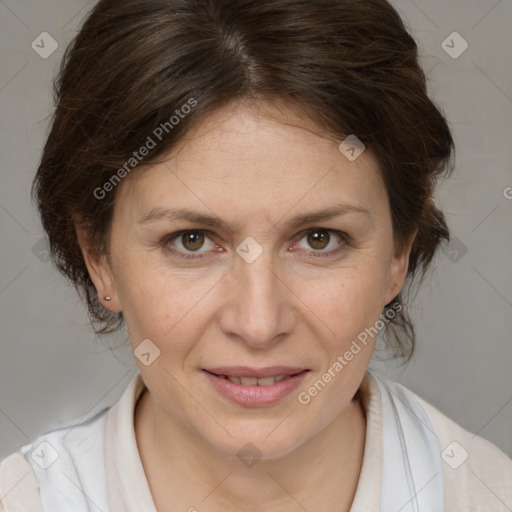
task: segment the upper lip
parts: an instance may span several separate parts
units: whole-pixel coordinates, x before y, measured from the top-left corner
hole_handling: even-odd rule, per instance
[[[243,366],[233,366],[231,367],[225,367],[205,368],[205,370],[216,375],[231,376],[245,377],[262,378],[283,375],[293,375],[309,369],[301,367],[276,366],[261,368],[255,368]]]

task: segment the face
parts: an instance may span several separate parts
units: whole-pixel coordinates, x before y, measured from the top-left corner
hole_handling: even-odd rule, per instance
[[[266,108],[240,104],[214,113],[161,163],[128,176],[118,187],[112,228],[110,258],[87,256],[87,265],[100,297],[111,296],[105,307],[123,313],[134,351],[146,353],[137,364],[162,421],[185,429],[221,453],[235,455],[248,441],[254,443],[266,458],[280,457],[306,443],[342,414],[358,388],[370,360],[376,337],[361,335],[377,323],[385,305],[399,293],[406,275],[408,250],[401,254],[394,252],[391,219],[387,195],[377,164],[368,150],[352,162],[341,153],[335,141],[290,115]]]

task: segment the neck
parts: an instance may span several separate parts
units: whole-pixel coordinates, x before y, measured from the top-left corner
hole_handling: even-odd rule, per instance
[[[358,394],[328,426],[312,438],[284,456],[277,459],[255,461],[251,464],[243,464],[239,459],[219,452],[189,429],[162,411],[147,389],[137,403],[135,414],[135,432],[141,458],[155,504],[159,512],[178,509],[191,510],[196,506],[198,510],[249,511],[267,509],[282,511],[297,510],[298,504],[307,510],[323,511],[349,511],[355,494],[361,468],[364,449],[366,426],[365,417]]]

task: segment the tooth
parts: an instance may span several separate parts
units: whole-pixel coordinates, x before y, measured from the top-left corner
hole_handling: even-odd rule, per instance
[[[267,386],[273,385],[275,382],[279,382],[288,377],[289,376],[281,375],[280,376],[261,378],[248,377],[230,376],[221,376],[224,378],[234,383],[248,386],[252,385]]]
[[[276,381],[274,377],[269,377],[265,378],[261,378],[257,379],[258,385],[261,386],[269,386],[275,383],[275,381]]]
[[[256,385],[258,381],[258,379],[257,378],[249,377],[241,377],[240,380],[242,385]]]

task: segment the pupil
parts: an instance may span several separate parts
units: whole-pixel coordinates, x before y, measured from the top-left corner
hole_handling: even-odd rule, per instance
[[[328,233],[325,231],[319,230],[308,233],[308,242],[312,248],[317,249],[321,249],[325,248],[328,244],[330,238]]]
[[[182,235],[182,242],[185,248],[192,251],[198,250],[203,244],[204,240],[204,236],[200,233],[187,233]]]

